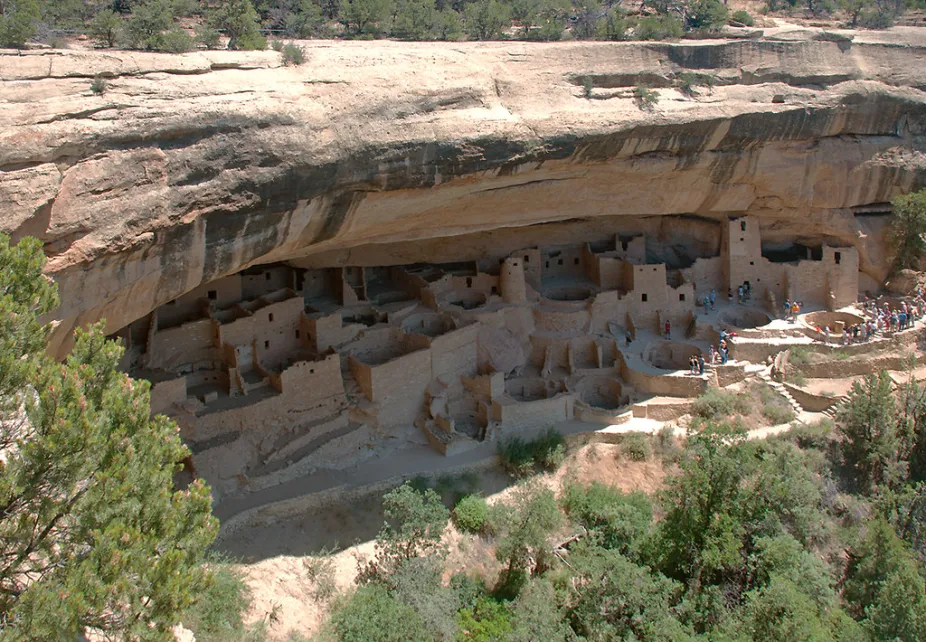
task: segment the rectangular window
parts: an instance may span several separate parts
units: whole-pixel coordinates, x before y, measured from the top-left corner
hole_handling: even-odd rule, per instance
[[[268,340],[264,342],[264,345],[265,349],[269,349],[270,345],[270,344],[269,340]]]
[[[295,338],[299,339],[300,337],[300,330],[296,329],[298,330],[295,330]]]
[[[681,293],[679,295],[679,301],[685,301],[685,294]]]
[[[579,258],[575,258],[574,261],[574,265],[578,266],[580,264],[580,260]]]
[[[559,259],[558,261],[558,265],[562,266],[563,264],[563,259]]]
[[[209,300],[216,300],[217,298],[217,291],[215,290],[210,290],[207,295]]]
[[[741,231],[746,231],[746,223],[747,222],[743,221],[741,223]]]
[[[525,263],[529,263],[529,257],[528,255],[524,255],[524,261]]]
[[[834,256],[836,265],[841,263],[841,253],[839,252],[835,252]]]
[[[645,293],[644,292],[641,296],[642,303],[643,302],[647,302],[648,298],[648,295]]]
[[[265,272],[265,280],[269,281],[270,279],[271,281],[271,273],[267,272],[266,274]]]
[[[268,319],[271,323],[274,319],[273,315],[271,312],[268,316]]]

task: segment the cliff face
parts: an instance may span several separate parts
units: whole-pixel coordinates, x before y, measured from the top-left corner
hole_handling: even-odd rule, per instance
[[[899,29],[836,43],[802,32],[755,40],[666,43],[479,43],[307,42],[308,63],[298,68],[281,68],[278,53],[211,52],[176,56],[122,52],[0,52],[0,231],[43,238],[62,300],[53,346],[63,351],[72,327],[105,317],[113,331],[199,285],[253,264],[285,260],[307,267],[449,261],[500,255],[523,246],[592,239],[623,230],[646,231],[659,258],[682,261],[715,249],[719,239],[716,221],[745,212],[759,217],[764,239],[856,245],[863,270],[874,282],[885,279],[887,264],[880,238],[889,199],[926,183],[926,33]],[[714,88],[698,87],[693,98],[677,88],[684,72],[714,76]],[[650,110],[641,109],[633,97],[634,85],[655,86],[660,101]],[[103,96],[90,92],[90,79],[99,72],[109,79]],[[587,98],[584,77],[594,85]]]

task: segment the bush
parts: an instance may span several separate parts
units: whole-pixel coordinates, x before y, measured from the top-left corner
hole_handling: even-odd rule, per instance
[[[216,49],[220,48],[221,40],[220,33],[216,30],[206,25],[201,25],[196,28],[194,39],[195,38],[196,43],[208,49]]]
[[[105,80],[101,74],[96,74],[93,79],[90,85],[90,89],[94,94],[101,95],[105,93],[108,88]]]
[[[811,449],[818,450],[824,450],[827,446],[830,440],[830,435],[834,427],[832,421],[828,420],[824,420],[815,424],[801,425],[797,425],[784,434],[783,437],[791,441],[801,448],[807,450]]]
[[[679,19],[669,16],[649,16],[639,20],[635,32],[635,36],[641,40],[658,40],[677,39],[682,37],[684,30],[682,23]]]
[[[153,48],[157,50],[172,53],[185,53],[193,50],[196,44],[193,37],[187,32],[178,27],[170,29],[164,33],[156,40],[156,44]]]
[[[299,66],[305,62],[306,56],[304,47],[295,44],[291,42],[284,45],[281,50],[283,64],[289,66]]]
[[[553,429],[549,430],[533,441],[528,442],[519,437],[514,437],[502,442],[499,447],[499,454],[504,468],[511,474],[517,476],[526,476],[538,470],[553,471],[561,465],[565,457],[565,441],[562,435]]]
[[[414,609],[398,600],[383,586],[374,584],[361,587],[349,596],[336,602],[326,627],[331,636],[325,639],[334,639],[340,642],[425,642],[433,639],[422,619]]]
[[[593,94],[594,85],[593,80],[591,76],[584,76],[582,80],[583,94],[586,99],[591,99]]]
[[[458,528],[466,532],[477,534],[485,530],[489,512],[489,507],[485,500],[481,497],[474,495],[469,495],[460,500],[454,509],[453,514],[453,519]]]
[[[719,0],[692,0],[688,3],[687,18],[686,17],[687,25],[690,29],[708,32],[715,31],[726,25],[729,17],[729,12],[726,5]]]
[[[632,461],[644,461],[650,456],[650,446],[646,436],[642,433],[638,432],[629,432],[624,435],[620,445],[622,454]]]
[[[337,593],[337,586],[335,578],[335,565],[329,550],[323,550],[316,556],[303,558],[303,567],[309,580],[313,586],[311,593],[313,598],[318,601],[327,602]]]
[[[893,208],[893,215],[889,232],[889,236],[893,251],[894,265],[896,270],[907,268],[918,269],[920,260],[926,253],[926,195],[926,188],[920,191],[895,198],[892,202]]]
[[[809,363],[811,351],[805,347],[798,346],[790,348],[790,353],[788,359],[788,363],[795,365],[801,365]]]
[[[714,80],[713,76],[705,74],[689,72],[682,72],[676,79],[676,85],[683,94],[693,97],[699,95],[696,86],[704,86],[710,89],[712,88]]]
[[[791,370],[787,373],[786,380],[787,382],[799,387],[803,387],[808,383],[805,376],[799,372]]]
[[[744,10],[739,10],[734,12],[731,16],[731,22],[735,22],[743,25],[751,28],[754,24],[754,20],[748,12]]]
[[[742,414],[749,414],[751,410],[748,399],[743,395],[729,392],[716,388],[711,388],[695,401],[693,407],[694,414],[705,419],[717,419],[737,413]]]
[[[777,404],[768,404],[763,406],[762,411],[762,415],[774,425],[788,423],[795,418],[795,412],[790,406]]]
[[[639,109],[647,111],[652,110],[654,106],[658,103],[659,97],[658,92],[643,86],[639,86],[634,89],[633,95]]]
[[[95,15],[88,26],[88,33],[98,46],[112,48],[116,45],[121,27],[123,23],[122,18],[115,12],[108,9],[104,9]]]
[[[240,572],[225,562],[219,562],[213,566],[213,582],[209,588],[200,594],[199,598],[193,606],[183,614],[183,624],[194,632],[197,641],[206,642],[228,642],[236,640],[256,639],[260,627],[247,627],[243,620],[243,614],[252,604],[252,595]]]
[[[666,425],[653,435],[652,443],[655,454],[666,462],[675,463],[679,461],[683,452],[683,447],[679,444],[675,434],[675,429],[671,426]]]

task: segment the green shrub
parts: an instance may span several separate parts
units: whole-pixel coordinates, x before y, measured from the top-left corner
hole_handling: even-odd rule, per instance
[[[185,53],[193,50],[196,44],[193,37],[185,30],[178,27],[169,29],[157,38],[153,47],[155,50],[171,53]]]
[[[640,40],[658,40],[677,39],[682,37],[684,30],[682,22],[677,18],[669,16],[648,16],[639,20],[635,32],[635,36]]]
[[[783,424],[792,421],[795,417],[795,412],[790,406],[782,404],[772,404],[763,405],[762,411],[762,415],[774,425]]]
[[[485,530],[489,512],[489,507],[484,498],[474,495],[469,495],[459,501],[453,511],[453,519],[458,528],[466,532],[473,533],[479,533]]]
[[[729,392],[716,388],[711,388],[694,401],[693,411],[696,416],[706,419],[717,419],[737,413],[747,415],[751,410],[748,398],[744,395]]]
[[[93,79],[90,85],[90,89],[94,94],[101,95],[105,93],[108,88],[106,81],[101,74],[96,74]]]
[[[507,604],[496,600],[490,597],[485,596],[478,598],[472,608],[462,608],[457,615],[457,621],[459,633],[457,639],[469,642],[493,642],[497,640],[505,640],[511,629],[511,611]]]
[[[559,500],[561,506],[570,518],[590,531],[597,544],[606,548],[619,550],[625,554],[636,549],[642,537],[648,530],[653,518],[652,501],[642,492],[625,493],[617,488],[595,482],[587,486],[571,482],[565,486]]]
[[[675,435],[675,430],[673,426],[666,425],[654,434],[652,440],[653,452],[664,461],[674,463],[679,461],[683,452],[683,448],[679,443]]]
[[[561,465],[565,457],[565,440],[562,435],[551,428],[535,440],[528,442],[519,437],[513,437],[501,443],[499,447],[499,454],[501,458],[503,467],[511,474],[517,476],[529,475],[538,470],[553,471]]]
[[[592,96],[594,87],[593,80],[591,76],[584,76],[582,80],[583,94],[586,99],[590,99]]]
[[[800,425],[796,425],[781,436],[791,441],[801,448],[804,449],[824,450],[830,441],[830,436],[834,427],[831,420],[827,419],[814,424]]]
[[[290,66],[298,66],[304,63],[306,59],[306,55],[304,47],[295,44],[291,42],[284,45],[281,50],[283,65]]]
[[[878,30],[888,29],[894,25],[894,17],[890,13],[873,8],[874,9],[862,11],[859,15],[857,22],[858,26],[865,29]]]
[[[644,86],[639,86],[634,89],[633,95],[639,109],[646,111],[652,110],[659,100],[659,96],[657,92]]]
[[[331,555],[331,551],[324,549],[317,556],[303,558],[303,567],[309,580],[312,584],[311,594],[315,600],[325,602],[331,599],[337,593],[337,584],[335,578],[335,565]]]
[[[833,358],[837,360],[845,360],[851,358],[852,354],[847,351],[837,350],[832,353]]]
[[[194,605],[183,614],[183,624],[195,633],[197,641],[208,642],[225,642],[251,640],[257,641],[260,627],[247,627],[243,620],[243,614],[252,604],[252,595],[240,572],[225,562],[218,562],[212,568],[214,581],[206,591],[202,592]]]
[[[733,13],[731,17],[731,21],[741,24],[748,27],[752,27],[754,24],[754,20],[748,12],[744,10],[738,10]]]
[[[807,384],[807,380],[805,376],[799,372],[792,370],[787,373],[786,380],[787,382],[799,387],[803,387]]]
[[[726,25],[729,17],[729,11],[725,3],[718,0],[689,0],[686,15],[686,22],[689,29],[710,32],[715,31]]]
[[[208,49],[219,49],[221,42],[221,37],[218,31],[205,25],[201,25],[196,28],[194,38],[196,43]]]
[[[790,348],[790,352],[788,360],[790,364],[797,365],[802,365],[810,362],[810,358],[811,350],[806,347],[799,346]]]
[[[620,445],[621,453],[629,459],[633,461],[644,461],[650,456],[650,446],[647,438],[643,433],[637,432],[629,432],[624,435]]]

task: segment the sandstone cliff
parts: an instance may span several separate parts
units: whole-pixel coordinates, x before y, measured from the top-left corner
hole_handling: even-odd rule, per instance
[[[304,266],[374,265],[496,256],[538,242],[575,241],[626,229],[645,230],[662,244],[661,258],[683,257],[693,247],[709,251],[720,241],[715,222],[746,211],[760,218],[764,240],[826,240],[858,247],[862,271],[878,283],[887,275],[880,235],[889,199],[926,183],[926,35],[913,28],[857,34],[853,43],[828,41],[807,31],[749,40],[666,43],[487,43],[307,42],[307,65],[283,68],[276,53],[207,52],[178,56],[107,51],[0,52],[0,231],[43,238],[62,300],[53,346],[64,350],[72,327],[104,317],[113,331],[194,287],[253,264],[288,260]],[[683,71],[713,75],[716,85],[691,98],[675,88]],[[631,90],[642,83],[656,88],[660,102],[651,110],[639,109]],[[108,78],[108,92],[94,95],[89,80],[98,72]],[[592,80],[591,97],[582,85],[586,76]]]

